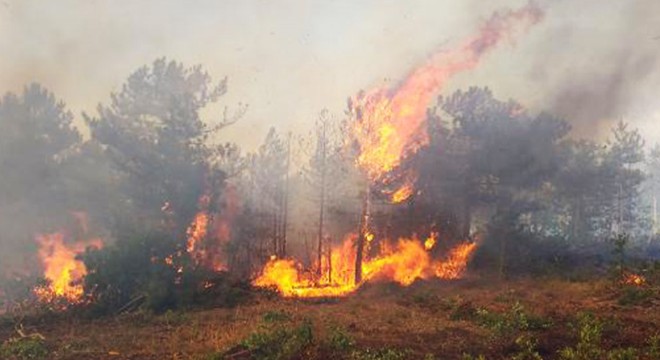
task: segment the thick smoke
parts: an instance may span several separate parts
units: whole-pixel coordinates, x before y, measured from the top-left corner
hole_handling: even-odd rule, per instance
[[[571,2],[565,1],[547,4],[549,18],[554,19],[540,35],[532,52],[533,58],[529,72],[530,80],[546,95],[540,99],[543,107],[567,118],[573,125],[577,136],[601,135],[609,130],[611,124],[622,119],[634,122],[634,118],[657,110],[648,108],[656,102],[654,93],[660,83],[660,26],[656,20],[660,10],[660,1],[626,1],[604,7],[602,2],[592,1]]]

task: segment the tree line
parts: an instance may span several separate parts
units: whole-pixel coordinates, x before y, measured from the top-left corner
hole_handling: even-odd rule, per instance
[[[212,141],[224,128],[239,120],[248,108],[240,104],[215,119],[201,119],[201,109],[220,101],[229,88],[227,78],[216,83],[201,66],[188,67],[177,62],[160,59],[131,73],[119,91],[99,105],[95,114],[83,114],[84,127],[74,127],[74,115],[54,94],[38,84],[27,85],[21,93],[6,93],[0,102],[0,240],[4,249],[0,271],[10,275],[31,260],[14,254],[35,254],[34,233],[56,231],[70,222],[71,212],[85,212],[90,220],[89,232],[107,239],[104,248],[87,252],[83,257],[90,274],[85,280],[86,291],[101,300],[106,309],[116,310],[142,293],[157,309],[195,302],[204,281],[216,281],[219,274],[186,251],[191,225],[200,209],[209,213],[200,247],[210,262],[218,251],[225,276],[247,280],[272,256],[295,256],[319,274],[331,248],[360,226],[365,177],[354,167],[355,155],[350,149],[350,111],[340,115],[321,110],[310,134],[282,134],[272,127],[256,151],[243,152],[239,140],[223,144]],[[620,233],[630,234],[645,255],[658,255],[656,202],[660,167],[660,146],[648,151],[641,134],[627,123],[617,123],[607,141],[572,138],[568,122],[550,113],[532,114],[513,100],[499,100],[489,89],[475,87],[441,97],[427,112],[428,145],[404,160],[402,167],[416,170],[415,195],[401,204],[392,206],[378,189],[373,189],[371,220],[380,239],[436,232],[445,244],[479,236],[482,242],[475,266],[491,266],[504,273],[572,260],[575,256],[606,254],[607,240]]]

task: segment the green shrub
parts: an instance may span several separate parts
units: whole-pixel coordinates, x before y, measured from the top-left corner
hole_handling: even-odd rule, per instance
[[[119,311],[141,307],[159,313],[169,309],[184,308],[194,305],[207,304],[217,306],[234,306],[249,296],[249,285],[231,282],[226,274],[212,272],[196,265],[181,247],[180,241],[170,234],[159,232],[151,232],[145,233],[140,230],[128,231],[116,242],[101,249],[89,250],[82,257],[89,272],[84,281],[85,292],[94,299],[91,309],[96,314],[113,314]]]
[[[259,360],[283,360],[301,357],[305,350],[309,348],[313,341],[313,332],[310,320],[306,320],[299,326],[292,329],[281,326],[277,326],[274,328],[263,328],[252,334],[242,342],[242,345],[250,351],[252,358]]]
[[[609,352],[607,358],[609,360],[636,360],[639,358],[637,352],[637,350],[632,348],[627,348],[623,349],[615,349]]]
[[[337,327],[333,327],[330,332],[328,343],[330,350],[337,352],[346,352],[355,346],[355,342],[352,336],[346,332],[343,328]]]
[[[587,313],[578,314],[578,342],[575,347],[568,347],[561,350],[559,354],[561,359],[566,360],[595,360],[603,358],[604,352],[601,348],[601,343],[603,324],[591,314]]]
[[[510,334],[516,331],[538,330],[548,328],[551,324],[548,320],[535,316],[526,313],[525,309],[519,302],[515,302],[512,306],[510,310],[505,313],[492,312],[484,308],[477,309],[475,318],[478,324],[493,331],[498,335],[503,335]]]
[[[46,360],[48,355],[48,350],[43,340],[37,337],[25,337],[23,338],[15,338],[7,341],[0,346],[0,358],[7,360]]]
[[[537,341],[529,336],[523,335],[518,337],[515,341],[515,343],[519,351],[511,357],[511,360],[543,360],[539,353],[535,350],[537,345]]]

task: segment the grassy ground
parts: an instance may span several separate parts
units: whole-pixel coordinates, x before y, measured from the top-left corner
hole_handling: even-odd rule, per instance
[[[0,326],[0,341],[4,342],[4,358],[27,359],[248,359],[252,358],[273,359],[463,359],[484,355],[486,359],[544,359],[656,359],[653,335],[660,334],[660,300],[654,288],[628,288],[605,282],[569,282],[556,280],[522,279],[500,282],[481,278],[449,282],[423,282],[404,288],[389,284],[372,285],[347,298],[327,300],[294,300],[259,295],[250,303],[231,309],[216,309],[168,313],[160,315],[134,314],[88,320],[77,319],[62,315],[25,322],[24,334],[38,333],[44,337],[7,343],[9,338],[16,338],[16,331],[9,321]],[[591,357],[586,353],[593,350]]]

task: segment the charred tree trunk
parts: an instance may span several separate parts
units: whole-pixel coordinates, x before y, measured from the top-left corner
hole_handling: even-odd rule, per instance
[[[272,215],[272,228],[271,232],[272,240],[272,253],[273,255],[277,255],[279,254],[278,249],[279,249],[278,244],[278,234],[279,222],[278,220],[279,210],[276,206]]]
[[[288,222],[288,208],[289,186],[290,179],[289,174],[290,169],[291,153],[291,133],[289,133],[287,143],[287,154],[286,171],[284,188],[282,205],[283,209],[282,227],[281,236],[281,242],[280,257],[285,257],[286,255],[287,232]]]
[[[321,170],[320,199],[319,210],[318,241],[317,253],[318,275],[322,276],[322,266],[323,244],[324,216],[326,185],[326,177],[327,173],[326,164],[326,125],[323,121],[322,128],[322,132],[320,141],[321,151]]]
[[[362,267],[364,247],[369,225],[369,199],[370,187],[368,181],[363,198],[362,207],[362,212],[359,226],[357,242],[355,270],[355,284],[359,284],[362,280]]]
[[[470,203],[468,199],[466,198],[463,203],[461,235],[462,239],[468,239],[470,235],[471,224],[472,220]]]

